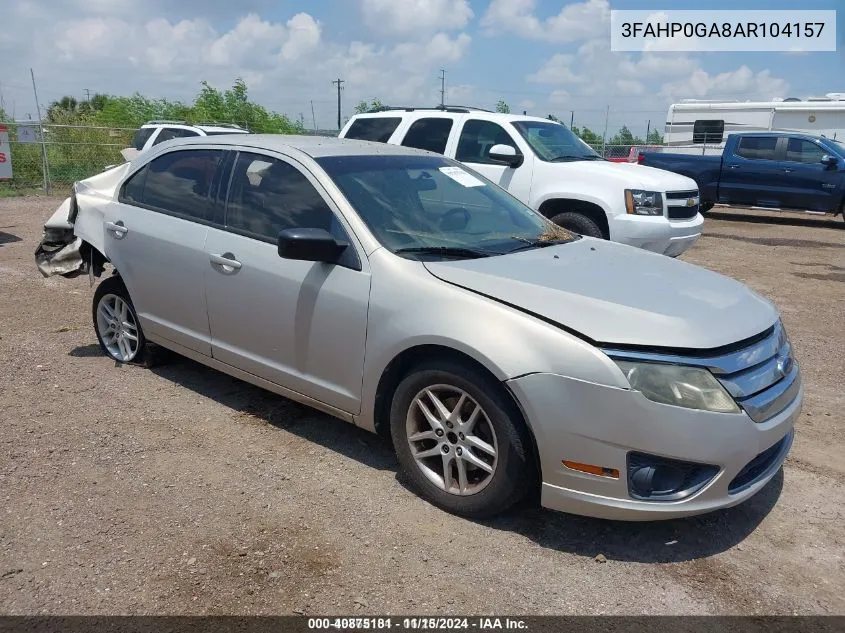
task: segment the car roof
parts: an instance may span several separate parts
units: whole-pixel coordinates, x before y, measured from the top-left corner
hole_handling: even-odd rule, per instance
[[[384,155],[419,155],[444,157],[440,154],[414,148],[377,142],[320,136],[273,134],[251,134],[247,135],[236,133],[227,135],[219,135],[212,137],[196,137],[176,139],[162,143],[160,147],[181,147],[190,145],[217,144],[284,152],[291,149],[297,150],[313,158],[333,156]]]
[[[471,110],[460,112],[434,108],[426,109],[397,109],[363,113],[354,115],[352,119],[373,118],[398,118],[407,117],[422,118],[431,116],[448,117],[464,116],[497,122],[534,121],[550,123],[554,121],[545,117],[541,117],[511,113],[501,113],[482,110]]]
[[[141,128],[177,127],[180,128],[192,128],[201,130],[207,132],[213,132],[239,134],[247,134],[250,132],[244,128],[228,125],[205,124],[201,123],[195,124],[183,121],[172,121],[160,120],[148,122],[142,125]]]

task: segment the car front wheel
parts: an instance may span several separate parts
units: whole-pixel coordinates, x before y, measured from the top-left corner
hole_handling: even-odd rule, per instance
[[[391,410],[391,435],[400,464],[420,494],[435,505],[455,514],[476,518],[485,518],[502,512],[520,500],[531,488],[529,439],[525,427],[500,385],[471,368],[448,363],[418,367],[400,383],[394,395]]]

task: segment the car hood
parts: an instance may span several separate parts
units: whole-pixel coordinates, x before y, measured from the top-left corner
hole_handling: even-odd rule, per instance
[[[461,261],[424,262],[428,271],[441,280],[489,297],[558,324],[598,343],[669,348],[711,349],[731,344],[759,334],[777,321],[779,313],[770,302],[735,280],[688,263],[632,247],[590,238],[581,238],[575,242],[500,256]]]
[[[552,163],[557,169],[568,170],[581,176],[594,176],[603,180],[616,179],[627,188],[637,188],[661,192],[698,190],[697,183],[690,178],[665,170],[641,165],[634,163],[618,163],[607,161],[597,160],[595,161],[577,161],[557,163]]]

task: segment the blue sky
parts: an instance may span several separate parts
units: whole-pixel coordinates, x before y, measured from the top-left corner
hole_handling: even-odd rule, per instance
[[[339,76],[346,80],[343,96],[345,117],[359,99],[375,97],[392,104],[434,104],[439,98],[439,69],[447,69],[447,101],[491,108],[501,98],[514,110],[543,115],[553,113],[568,121],[573,110],[576,122],[601,132],[608,105],[610,133],[624,123],[641,134],[649,121],[661,128],[669,102],[682,98],[754,99],[845,92],[845,8],[841,0],[715,0],[705,1],[584,0],[572,2],[541,0],[185,0],[53,0],[49,4],[38,0],[16,0],[0,33],[0,87],[6,107],[20,118],[35,112],[29,80],[29,67],[35,69],[42,103],[69,93],[81,98],[85,91],[125,94],[138,90],[148,95],[190,100],[203,79],[224,87],[239,75],[245,78],[256,101],[312,124],[311,104],[319,127],[328,127],[336,120],[336,96],[331,81]],[[609,50],[609,9],[838,9],[838,51],[834,53],[614,53]]]

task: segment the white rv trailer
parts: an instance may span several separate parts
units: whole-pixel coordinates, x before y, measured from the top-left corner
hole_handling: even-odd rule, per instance
[[[664,141],[665,145],[674,147],[671,152],[703,154],[721,154],[727,134],[741,132],[776,131],[813,134],[838,139],[845,139],[845,93],[829,93],[823,97],[812,97],[804,99],[792,98],[767,102],[715,101],[689,99],[670,105],[667,116]]]

